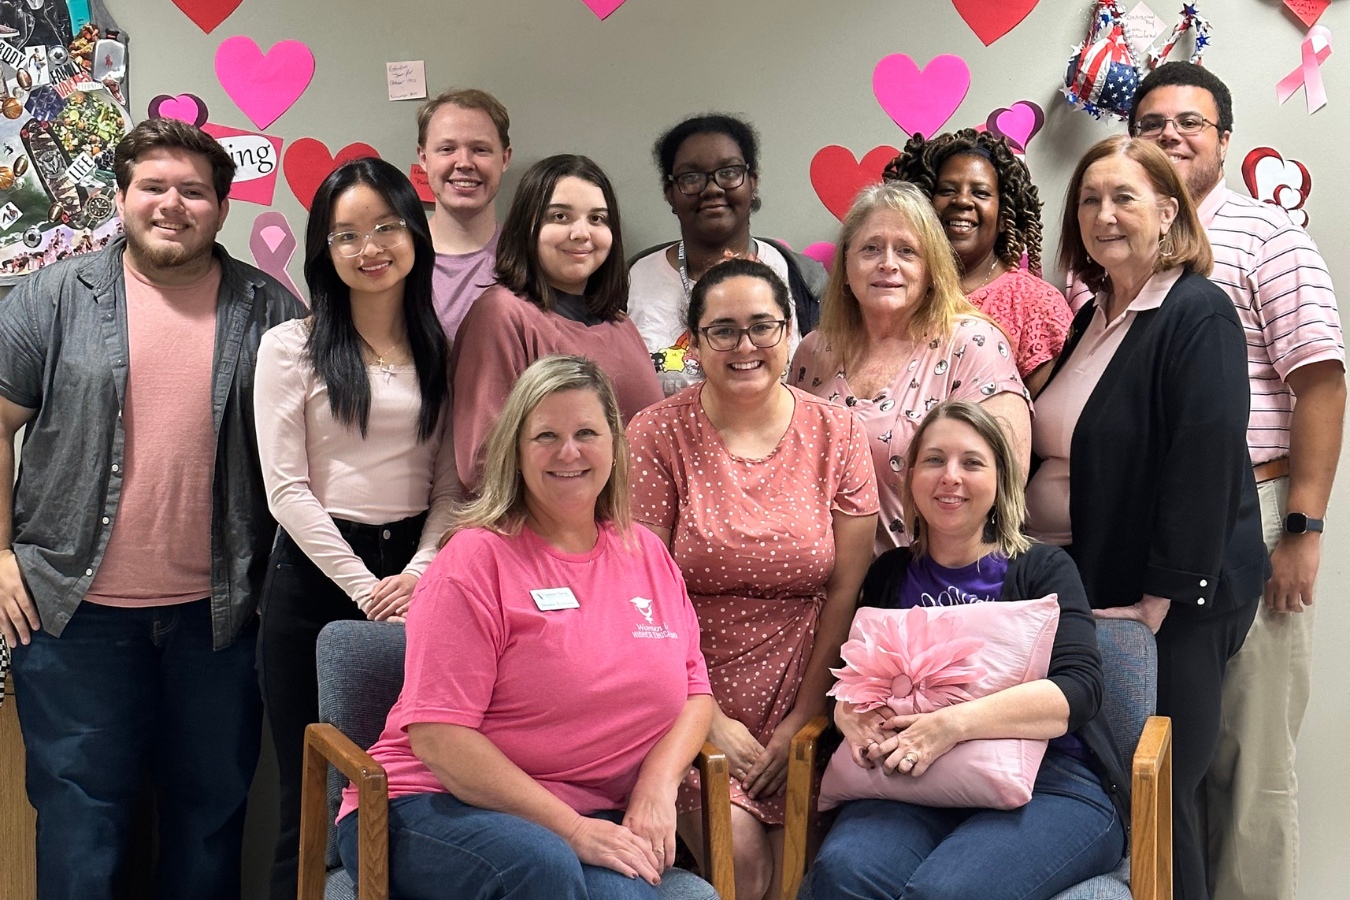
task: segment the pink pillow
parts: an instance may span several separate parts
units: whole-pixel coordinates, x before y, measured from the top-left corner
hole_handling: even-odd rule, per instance
[[[922,713],[1046,677],[1059,617],[1057,594],[1034,600],[978,603],[949,607],[916,607],[906,610],[858,609],[848,640],[841,649],[846,666],[831,671],[840,679],[829,694],[867,710],[888,706],[897,714]],[[849,799],[895,799],[926,806],[1012,809],[1029,802],[1047,740],[992,739],[962,742],[938,759],[919,778],[902,774],[886,775],[880,766],[868,770],[855,764],[846,743],[840,746],[828,764],[821,786],[819,808],[826,811]]]

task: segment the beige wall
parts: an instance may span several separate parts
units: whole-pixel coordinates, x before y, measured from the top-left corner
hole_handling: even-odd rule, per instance
[[[885,54],[903,52],[923,63],[940,52],[963,55],[974,73],[969,94],[948,127],[975,125],[997,107],[1030,98],[1048,110],[1046,126],[1030,145],[1029,164],[1047,203],[1047,253],[1052,257],[1067,172],[1086,146],[1121,128],[1066,109],[1056,92],[1071,46],[1083,39],[1088,0],[1041,0],[1024,23],[991,47],[985,48],[944,0],[630,0],[602,23],[578,0],[248,0],[212,35],[205,35],[166,0],[105,0],[131,38],[133,113],[139,119],[154,94],[192,92],[206,99],[213,123],[252,128],[220,88],[211,65],[216,45],[227,36],[246,33],[265,47],[288,37],[308,42],[319,60],[313,85],[267,133],[287,138],[316,137],[335,147],[360,139],[403,167],[414,160],[414,103],[385,100],[384,62],[424,58],[429,86],[474,85],[493,90],[512,112],[515,161],[503,187],[506,198],[526,165],[552,152],[589,153],[613,176],[623,209],[628,251],[675,236],[675,225],[660,196],[649,147],[660,130],[689,112],[718,108],[745,113],[763,134],[763,208],[755,220],[755,233],[780,237],[798,247],[832,238],[836,223],[812,192],[807,171],[815,150],[837,142],[860,154],[880,144],[902,145],[905,138],[870,93],[871,68]],[[1234,90],[1236,124],[1228,168],[1231,185],[1240,190],[1240,161],[1254,146],[1269,145],[1305,163],[1313,174],[1310,230],[1324,250],[1337,283],[1350,292],[1350,225],[1337,200],[1350,195],[1350,171],[1343,154],[1350,131],[1350,51],[1340,48],[1323,69],[1331,105],[1310,118],[1301,93],[1283,107],[1276,104],[1274,84],[1298,63],[1301,32],[1278,0],[1201,0],[1215,27],[1207,63]],[[1344,895],[1350,793],[1343,752],[1350,737],[1350,612],[1342,586],[1350,572],[1350,501],[1344,476],[1333,502],[1324,550],[1312,703],[1301,746],[1304,900]],[[223,242],[245,260],[252,221],[263,208],[243,202],[234,204]],[[254,820],[249,888],[260,892],[267,814]],[[275,204],[302,237],[305,213],[281,182]],[[1350,34],[1350,3],[1334,3],[1322,20],[1336,35]],[[1180,3],[1156,0],[1150,5],[1166,19]]]

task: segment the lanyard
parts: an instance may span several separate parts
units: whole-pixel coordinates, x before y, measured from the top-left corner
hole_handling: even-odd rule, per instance
[[[677,255],[679,266],[679,274],[687,304],[691,300],[692,284],[689,277],[685,247],[685,243],[682,238],[678,243]],[[757,244],[754,238],[750,237],[748,242],[746,256],[752,258],[756,257]]]

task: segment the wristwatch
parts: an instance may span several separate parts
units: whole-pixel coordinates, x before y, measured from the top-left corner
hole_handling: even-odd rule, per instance
[[[1284,532],[1291,534],[1302,534],[1308,532],[1324,532],[1324,520],[1311,518],[1304,514],[1295,512],[1287,514],[1284,524]]]

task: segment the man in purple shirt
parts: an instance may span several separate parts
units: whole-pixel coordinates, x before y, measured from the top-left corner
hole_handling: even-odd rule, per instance
[[[433,293],[436,310],[449,339],[452,343],[463,317],[473,302],[494,279],[495,252],[500,231],[495,214],[494,201],[512,154],[509,138],[509,116],[504,106],[492,95],[479,89],[451,89],[426,102],[418,111],[418,160],[425,170],[436,202],[429,225],[436,253]]]

